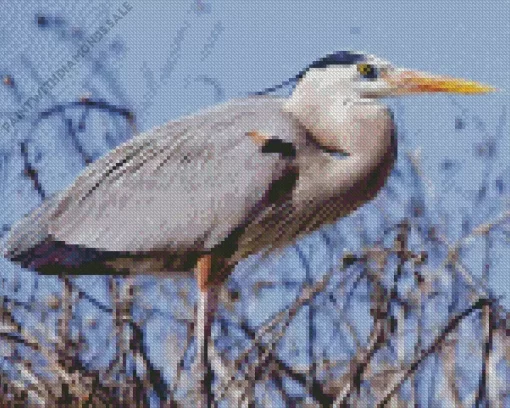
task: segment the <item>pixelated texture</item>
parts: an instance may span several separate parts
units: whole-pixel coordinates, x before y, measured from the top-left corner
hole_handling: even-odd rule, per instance
[[[508,264],[510,257],[510,146],[508,118],[510,7],[507,1],[480,2],[336,1],[235,2],[231,0],[45,2],[25,0],[2,7],[0,143],[1,239],[0,406],[219,407],[406,407],[509,407],[510,343]]]

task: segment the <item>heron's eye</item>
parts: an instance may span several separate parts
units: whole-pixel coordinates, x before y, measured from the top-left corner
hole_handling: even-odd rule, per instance
[[[357,70],[362,78],[369,79],[373,79],[377,78],[377,71],[376,67],[370,64],[365,63],[361,63],[357,65]]]

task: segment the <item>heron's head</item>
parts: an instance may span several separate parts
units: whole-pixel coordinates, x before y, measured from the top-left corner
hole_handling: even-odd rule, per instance
[[[394,67],[389,62],[371,55],[357,52],[341,51],[326,55],[308,66],[295,77],[299,88],[301,83],[309,85],[300,88],[319,90],[321,89],[327,92],[341,92],[345,94],[358,95],[362,98],[372,98],[431,92],[439,92],[469,94],[492,92],[494,88],[471,81],[435,75],[422,72]]]

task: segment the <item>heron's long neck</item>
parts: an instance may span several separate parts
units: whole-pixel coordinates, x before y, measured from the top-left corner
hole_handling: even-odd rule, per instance
[[[284,109],[290,113],[306,128],[317,143],[330,149],[342,150],[350,156],[344,159],[332,160],[316,175],[311,173],[308,180],[303,180],[302,191],[304,201],[307,194],[319,194],[325,198],[343,195],[357,194],[361,187],[364,191],[362,200],[372,198],[383,185],[392,167],[395,157],[395,145],[392,115],[389,109],[373,100],[363,99],[353,93],[345,92],[331,93],[331,88],[322,87],[310,80],[297,87],[291,98],[285,104]]]

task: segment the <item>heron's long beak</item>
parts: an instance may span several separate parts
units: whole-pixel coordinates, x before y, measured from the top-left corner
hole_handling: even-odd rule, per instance
[[[422,72],[405,70],[396,70],[390,74],[388,74],[383,78],[392,85],[396,90],[396,94],[402,94],[430,92],[440,92],[466,94],[470,94],[485,93],[495,91],[496,88],[479,83],[462,79],[438,76]]]

